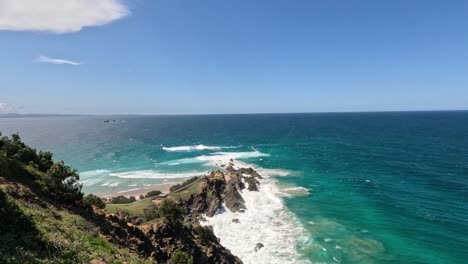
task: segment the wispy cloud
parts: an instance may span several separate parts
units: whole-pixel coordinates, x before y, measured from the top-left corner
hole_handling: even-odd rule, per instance
[[[66,64],[76,66],[83,64],[83,62],[69,60],[65,59],[55,58],[47,57],[49,56],[40,55],[34,60],[35,62],[48,63],[61,65]]]
[[[122,18],[130,14],[129,9],[120,0],[32,0],[0,0],[0,30],[25,31],[48,31],[58,33],[67,33],[80,31],[83,27],[100,26]]]
[[[12,113],[16,113],[19,108],[7,103],[4,103],[0,102],[0,113],[3,114]]]

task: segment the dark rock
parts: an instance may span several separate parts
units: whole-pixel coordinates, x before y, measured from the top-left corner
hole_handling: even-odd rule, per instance
[[[255,249],[256,252],[262,248],[263,247],[265,246],[261,243],[257,243]]]
[[[248,185],[248,188],[246,188],[250,191],[258,191],[258,188],[259,182],[256,178],[252,177],[243,177],[243,178]]]
[[[219,197],[213,196],[208,203],[208,208],[206,212],[207,216],[210,217],[214,216],[219,208],[221,204],[221,201],[217,198]]]
[[[236,218],[235,218],[231,220],[233,221],[231,222],[236,223],[240,223],[240,220]]]
[[[224,199],[226,207],[232,212],[235,212],[241,209],[246,209],[244,204],[245,202],[244,200],[238,191],[238,189],[233,184],[229,184],[226,186]]]

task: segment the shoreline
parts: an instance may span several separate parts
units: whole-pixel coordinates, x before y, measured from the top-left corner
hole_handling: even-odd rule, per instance
[[[117,192],[113,190],[111,190],[107,192],[97,192],[91,193],[98,196],[104,199],[108,199],[113,197],[122,196],[129,198],[130,196],[134,196],[138,201],[141,194],[142,195],[146,195],[148,192],[153,191],[161,191],[162,194],[169,194],[170,190],[170,188],[179,183],[166,183],[168,184],[163,184],[151,186],[138,187],[132,188],[125,190],[119,191]]]

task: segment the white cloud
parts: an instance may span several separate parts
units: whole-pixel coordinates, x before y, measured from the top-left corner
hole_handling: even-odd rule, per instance
[[[65,64],[76,66],[83,64],[84,63],[80,62],[64,59],[55,58],[51,58],[47,56],[41,55],[42,56],[38,56],[35,60],[35,62],[47,63],[56,64],[60,65]]]
[[[12,105],[5,103],[0,103],[0,113],[6,114],[7,113],[13,113],[17,112],[17,108]]]
[[[58,33],[79,32],[83,27],[100,26],[129,15],[130,11],[120,0],[0,0],[0,30],[25,31],[48,31]]]

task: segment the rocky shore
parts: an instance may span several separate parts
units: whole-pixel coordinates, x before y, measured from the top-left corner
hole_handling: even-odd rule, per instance
[[[214,235],[210,227],[201,226],[206,217],[212,217],[224,206],[232,212],[243,212],[247,210],[241,191],[258,191],[261,175],[251,168],[235,168],[232,163],[201,177],[197,180],[169,194],[165,197],[156,197],[151,200],[152,204],[156,208],[165,200],[170,200],[181,206],[183,210],[183,219],[180,224],[167,221],[155,221],[145,222],[138,217],[133,217],[120,210],[116,213],[111,213],[107,211],[95,208],[95,215],[101,223],[103,235],[109,240],[138,253],[141,257],[163,263],[167,262],[176,249],[180,249],[192,255],[195,263],[242,263],[241,260],[220,244],[220,240]],[[259,242],[255,247],[255,251],[259,250],[264,246]]]

